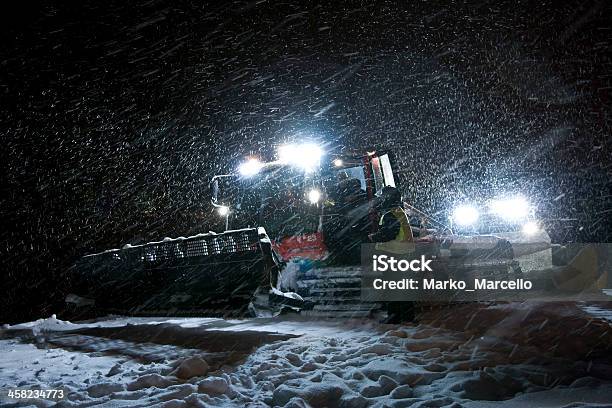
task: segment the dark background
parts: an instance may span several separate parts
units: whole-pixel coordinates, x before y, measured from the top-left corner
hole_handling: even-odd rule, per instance
[[[121,245],[221,228],[207,201],[207,184],[212,174],[234,168],[244,155],[254,152],[270,158],[279,142],[297,138],[316,138],[331,147],[355,146],[393,149],[399,159],[406,198],[431,213],[443,211],[454,202],[506,192],[522,192],[536,204],[553,239],[558,242],[609,242],[612,234],[610,122],[612,7],[608,1],[351,2],[234,2],[88,0],[74,1],[19,2],[17,10],[3,10],[0,77],[2,151],[0,159],[1,195],[0,263],[3,284],[0,323],[42,317],[59,310],[69,285],[65,271],[79,255]]]

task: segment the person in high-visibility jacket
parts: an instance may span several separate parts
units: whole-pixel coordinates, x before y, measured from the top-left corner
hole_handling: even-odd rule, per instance
[[[382,213],[379,222],[377,232],[373,233],[369,235],[371,241],[377,243],[376,248],[378,250],[398,254],[404,254],[414,252],[414,239],[408,217],[403,208],[402,198],[398,188],[387,186],[382,189],[380,209]]]
[[[387,186],[383,188],[379,207],[382,213],[380,218],[377,232],[369,235],[371,241],[376,242],[376,249],[377,251],[400,255],[414,253],[415,249],[414,240],[408,217],[403,208],[402,196],[397,188]],[[414,303],[410,301],[392,301],[386,303],[387,313],[386,323],[399,323],[409,321],[413,321],[415,317],[415,312]]]

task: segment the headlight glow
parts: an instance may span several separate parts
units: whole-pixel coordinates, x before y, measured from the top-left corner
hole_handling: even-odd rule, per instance
[[[466,226],[473,225],[478,220],[479,216],[479,212],[475,207],[467,205],[463,205],[465,206],[460,206],[454,209],[452,216],[453,221],[457,224],[462,226]]]
[[[312,189],[307,194],[309,202],[312,204],[314,204],[318,203],[321,197],[321,195],[320,191],[316,189]]]
[[[532,235],[536,234],[539,230],[540,229],[538,224],[537,223],[533,221],[529,221],[523,225],[522,232],[526,235]]]
[[[494,200],[490,205],[492,211],[506,221],[519,221],[526,218],[529,214],[529,204],[525,198],[521,197],[514,197],[516,198]]]
[[[280,162],[297,166],[306,171],[311,171],[320,164],[320,160],[323,153],[320,147],[311,143],[297,145],[292,144],[281,146],[278,150],[278,157]]]
[[[228,215],[229,213],[229,207],[225,206],[219,206],[218,208],[217,206],[217,211],[220,216],[224,217]]]
[[[263,165],[259,160],[252,158],[245,162],[240,165],[238,169],[241,175],[249,177],[254,175],[258,173],[261,169]]]

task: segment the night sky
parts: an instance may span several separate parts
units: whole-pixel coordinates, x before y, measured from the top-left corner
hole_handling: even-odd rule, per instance
[[[4,286],[0,310],[1,323],[45,316],[57,310],[70,286],[65,271],[79,255],[112,247],[222,228],[210,208],[207,189],[210,176],[233,169],[250,152],[271,160],[277,143],[307,138],[325,143],[329,150],[350,146],[393,150],[399,160],[403,191],[409,202],[440,217],[451,204],[496,193],[521,192],[535,203],[555,242],[609,242],[612,236],[612,195],[611,180],[612,3],[606,1],[350,2],[289,2],[83,1],[22,2],[16,11],[4,11],[0,57],[2,220],[0,255]]]

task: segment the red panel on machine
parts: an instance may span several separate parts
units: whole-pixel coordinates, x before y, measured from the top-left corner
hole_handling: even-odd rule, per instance
[[[284,238],[280,242],[275,242],[274,245],[275,250],[282,256],[283,260],[289,260],[296,257],[314,260],[322,260],[328,256],[328,251],[323,240],[323,236],[321,232],[300,235]]]

